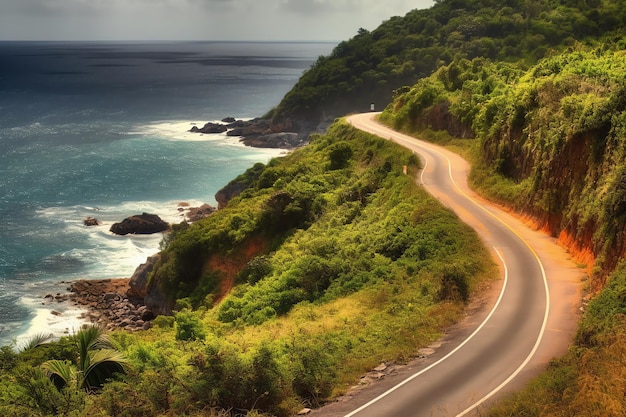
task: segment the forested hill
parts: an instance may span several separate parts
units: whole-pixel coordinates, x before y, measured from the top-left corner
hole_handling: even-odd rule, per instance
[[[324,118],[329,119],[354,111],[366,111],[373,101],[377,108],[384,108],[392,99],[394,90],[415,83],[418,79],[430,75],[435,69],[456,59],[482,57],[501,61],[533,63],[555,48],[561,49],[579,42],[593,42],[600,37],[623,31],[626,26],[626,2],[621,0],[440,0],[429,9],[411,11],[405,17],[393,17],[371,32],[361,29],[352,39],[340,43],[329,56],[319,58],[270,114],[275,124],[281,126],[297,125],[301,128],[309,128],[316,125]]]

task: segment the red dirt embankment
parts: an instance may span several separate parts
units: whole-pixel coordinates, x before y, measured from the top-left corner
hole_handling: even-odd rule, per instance
[[[211,256],[205,267],[207,270],[219,272],[221,277],[219,292],[215,295],[214,304],[218,304],[221,300],[229,294],[235,283],[235,279],[251,259],[267,251],[268,245],[267,239],[258,235],[250,238],[240,247],[236,250],[228,255],[218,254]]]

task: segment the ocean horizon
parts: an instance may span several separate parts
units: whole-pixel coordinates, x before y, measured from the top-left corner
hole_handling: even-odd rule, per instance
[[[252,165],[280,155],[282,150],[250,148],[225,134],[205,135],[190,133],[189,128],[226,117],[245,119],[261,116],[275,106],[319,56],[330,53],[335,44],[326,42],[118,42],[0,41],[0,247],[0,345],[18,344],[39,333],[68,334],[80,328],[79,308],[43,299],[47,295],[65,291],[70,280],[130,277],[135,268],[158,250],[162,235],[115,236],[108,231],[111,224],[142,211],[157,214],[170,223],[182,222],[179,203],[215,205],[214,193]],[[103,224],[89,228],[82,223],[86,217],[95,217]]]

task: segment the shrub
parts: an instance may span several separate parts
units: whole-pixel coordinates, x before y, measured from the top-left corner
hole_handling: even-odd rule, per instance
[[[348,164],[353,155],[353,151],[349,144],[345,143],[338,143],[330,148],[329,156],[330,162],[330,169],[333,170],[345,168]]]
[[[175,315],[175,324],[176,340],[187,341],[200,340],[204,340],[206,336],[205,330],[197,314],[189,310],[183,310]]]

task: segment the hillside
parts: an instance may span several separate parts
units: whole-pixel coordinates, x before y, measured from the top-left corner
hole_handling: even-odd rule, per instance
[[[472,178],[475,185],[491,198],[535,220],[540,227],[570,246],[585,263],[595,263],[601,269],[612,271],[624,254],[624,209],[621,202],[624,158],[622,146],[626,113],[626,40],[619,40],[594,48],[582,48],[541,60],[538,64],[525,71],[515,66],[481,59],[456,61],[416,84],[413,88],[398,97],[382,116],[388,123],[401,130],[440,129],[445,127],[448,134],[475,137],[473,146],[476,157]]]
[[[417,351],[439,339],[446,328],[463,317],[469,299],[485,284],[499,276],[489,254],[476,234],[414,182],[420,163],[414,154],[392,143],[358,131],[341,121],[308,146],[264,165],[257,164],[230,184],[238,190],[217,213],[190,225],[179,225],[166,241],[148,285],[162,307],[174,311],[173,316],[159,316],[150,331],[137,333],[117,332],[111,338],[124,357],[126,373],[87,394],[78,381],[58,389],[43,371],[55,366],[70,381],[83,370],[85,349],[80,350],[82,336],[63,338],[60,342],[33,346],[18,354],[5,347],[0,352],[0,414],[19,416],[67,415],[69,409],[73,416],[116,415],[153,416],[189,415],[194,416],[289,416],[306,406],[315,407],[341,393],[382,362],[399,365],[414,357]]]
[[[527,70],[515,65],[481,59],[454,61],[400,94],[382,115],[382,119],[396,128],[463,145],[473,158],[472,181],[475,188],[491,199],[509,207],[555,237],[575,255],[590,272],[588,287],[591,296],[597,295],[589,305],[569,355],[556,363],[542,379],[502,408],[494,411],[494,415],[554,415],[622,415],[626,410],[623,381],[626,370],[626,358],[617,351],[624,342],[624,257],[626,253],[626,205],[624,198],[626,155],[623,144],[626,136],[626,39],[613,39],[595,47],[576,46],[564,53],[545,58]],[[454,135],[471,138],[455,142]]]
[[[419,79],[429,75],[439,67],[460,59],[482,57],[497,61],[532,64],[554,49],[564,49],[579,42],[592,43],[600,37],[623,31],[626,21],[626,3],[622,0],[505,0],[442,0],[429,9],[412,11],[403,17],[393,17],[371,32],[362,29],[351,39],[340,43],[329,56],[321,57],[300,79],[294,87],[268,116],[273,118],[274,125],[284,128],[311,130],[323,120],[330,120],[350,112],[367,111],[373,102],[380,110],[390,103],[396,90],[413,84]]]

